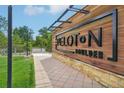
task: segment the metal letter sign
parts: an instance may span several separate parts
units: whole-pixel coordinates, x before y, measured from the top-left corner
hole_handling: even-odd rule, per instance
[[[88,35],[88,37],[86,40],[86,36],[84,35],[80,36],[80,33],[74,34],[73,36],[73,34],[66,36],[60,36],[63,35],[65,33],[66,33],[79,28],[94,22],[105,18],[109,16],[113,17],[112,18],[112,55],[107,57],[107,60],[109,60],[113,62],[117,62],[118,58],[118,14],[117,9],[115,9],[110,12],[105,13],[92,19],[87,20],[87,21],[73,27],[62,32],[56,34],[56,38],[57,44],[54,46],[56,46],[56,50],[59,51],[66,53],[74,53],[83,55],[91,57],[103,59],[103,52],[105,51],[95,51],[80,49],[75,49],[75,51],[66,50],[58,49],[58,46],[73,46],[71,47],[79,45],[77,44],[79,43],[86,43],[87,40],[88,43],[88,47],[91,48],[92,48],[91,41],[92,40],[96,43],[98,47],[103,47],[102,44],[102,32],[104,31],[102,27],[98,27],[100,28],[96,31],[98,32],[97,38],[92,31],[92,30],[87,31]],[[64,47],[63,49],[65,49]]]

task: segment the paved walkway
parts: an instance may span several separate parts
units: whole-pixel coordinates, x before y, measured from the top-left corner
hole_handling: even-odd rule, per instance
[[[35,73],[35,82],[36,88],[51,88],[52,86],[47,74],[45,70],[44,69],[44,68],[40,62],[40,61],[45,59],[51,57],[51,54],[33,54],[34,59]]]
[[[44,71],[44,72],[46,76],[45,77],[47,77],[47,80],[45,80],[49,83],[48,84],[44,83],[44,84],[48,85],[50,86],[45,86],[48,87],[63,88],[101,88],[105,87],[103,86],[97,82],[91,79],[84,74],[73,68],[63,63],[62,63],[54,58],[53,58],[49,55],[45,56],[47,55],[42,56],[44,55],[35,55],[35,63],[39,64],[39,65],[35,65],[35,68],[43,68],[42,71]],[[39,83],[38,88],[39,87],[43,87],[41,86],[45,87],[42,83],[39,82],[44,82],[42,81],[46,78],[42,78],[45,76],[44,75],[44,74],[41,73],[36,71],[35,73],[37,74],[36,77],[36,85]],[[42,66],[39,66],[40,64]],[[37,80],[39,78],[41,79]]]

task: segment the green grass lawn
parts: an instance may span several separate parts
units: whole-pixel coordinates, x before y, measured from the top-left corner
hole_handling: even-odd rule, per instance
[[[13,59],[13,77],[12,79],[13,87],[20,88],[30,88],[35,86],[34,71],[34,69],[33,58],[26,58],[22,56],[14,56]],[[3,87],[1,88],[7,87],[6,80],[7,82],[7,57],[4,57],[0,56],[0,88]]]

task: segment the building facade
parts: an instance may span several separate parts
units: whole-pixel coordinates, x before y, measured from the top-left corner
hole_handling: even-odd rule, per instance
[[[124,6],[110,5],[105,5],[107,6],[102,5],[96,6],[98,5],[88,5],[81,9],[90,12],[86,14],[78,12],[67,20],[71,22],[69,23],[64,23],[60,24],[61,28],[56,28],[54,32],[53,30],[52,37],[52,46],[53,56],[66,64],[70,65],[86,74],[93,79],[94,79],[107,87],[124,87],[124,16]]]

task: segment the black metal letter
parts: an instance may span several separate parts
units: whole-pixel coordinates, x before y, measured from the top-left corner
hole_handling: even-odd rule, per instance
[[[114,11],[113,9],[112,16],[112,22],[113,20],[112,25],[112,57],[108,57],[108,60],[110,60],[114,62],[116,62],[118,59],[118,13],[116,8]]]
[[[101,27],[98,31],[98,39],[96,38],[94,34],[90,31],[88,33],[88,47],[91,47],[91,38],[94,40],[99,47],[102,47],[102,29]]]
[[[67,39],[67,45],[72,46],[73,45],[73,41],[74,41],[72,34],[71,36],[68,36]]]

